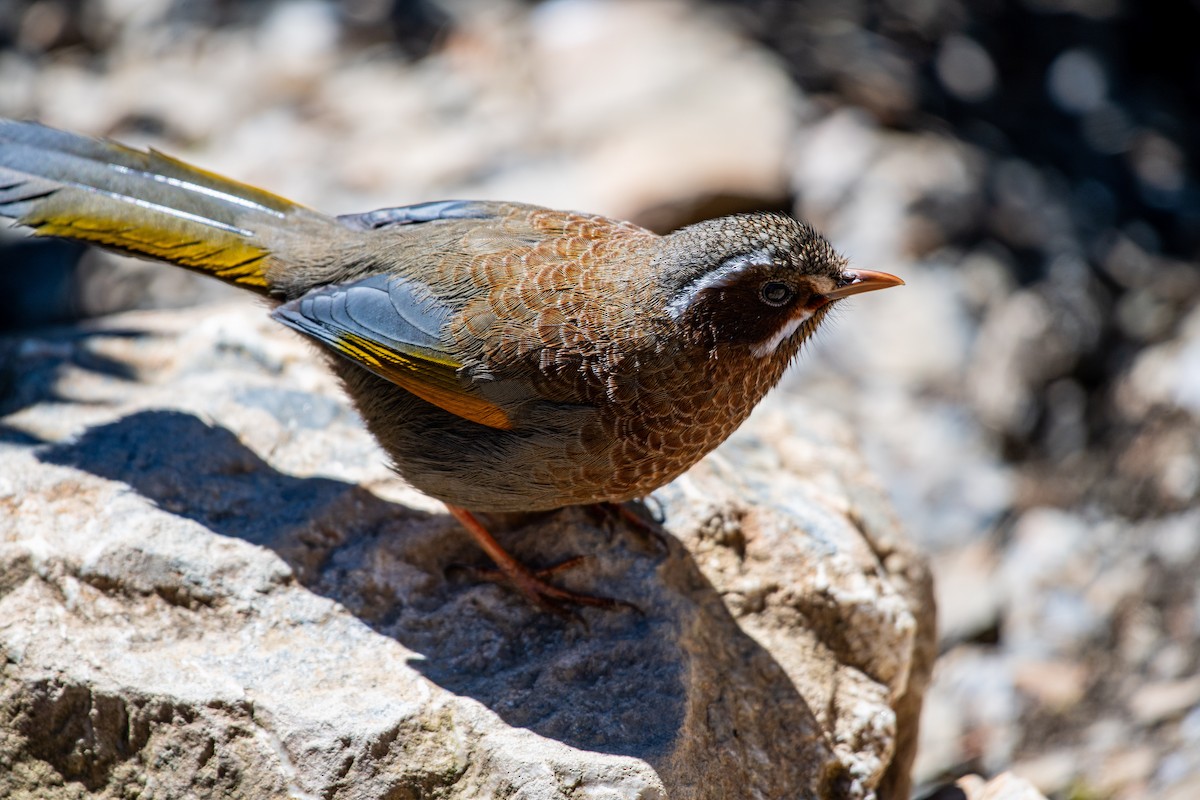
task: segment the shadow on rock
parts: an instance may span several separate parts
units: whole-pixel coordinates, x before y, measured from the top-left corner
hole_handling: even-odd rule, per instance
[[[136,371],[127,364],[90,350],[85,344],[94,333],[70,326],[38,331],[37,338],[7,335],[0,337],[0,417],[9,416],[38,403],[79,403],[58,391],[64,370],[69,366],[121,381],[133,381],[136,377]],[[23,445],[47,444],[44,440],[12,426],[0,423],[0,443]],[[104,331],[104,336],[136,339],[144,336],[144,332],[130,329]]]
[[[228,429],[208,425],[193,415],[171,411],[148,411],[129,415],[115,422],[91,429],[76,441],[48,447],[39,453],[40,461],[76,467],[103,478],[124,482],[165,511],[199,522],[214,532],[269,546],[306,527],[311,516],[354,487],[335,480],[316,478],[297,478],[278,473],[247,448]]]
[[[509,723],[578,748],[643,758],[665,773],[738,739],[738,730],[773,731],[780,743],[822,740],[818,724],[786,673],[766,651],[740,629],[685,549],[672,539],[666,556],[611,520],[602,523],[582,509],[566,509],[496,531],[515,554],[538,566],[584,552],[596,556],[561,580],[571,588],[614,596],[636,604],[644,612],[585,610],[582,621],[563,620],[537,611],[508,589],[454,578],[454,563],[484,564],[484,559],[448,515],[431,515],[385,501],[359,487],[333,479],[296,477],[280,473],[244,446],[233,433],[184,413],[149,410],[92,429],[75,442],[43,448],[38,458],[125,483],[167,512],[199,523],[213,532],[269,547],[285,560],[304,587],[342,604],[370,626],[418,654],[409,665],[447,690],[477,699]]]

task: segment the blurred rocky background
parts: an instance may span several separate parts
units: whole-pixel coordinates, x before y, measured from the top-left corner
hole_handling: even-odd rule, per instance
[[[0,113],[152,147],[337,214],[445,197],[505,198],[612,214],[664,230],[711,215],[761,208],[789,209],[823,229],[853,263],[902,275],[908,287],[854,301],[808,348],[782,389],[847,417],[912,536],[934,561],[940,607],[942,652],[923,717],[917,783],[930,787],[967,773],[1015,772],[1055,798],[1191,798],[1200,796],[1200,186],[1200,6],[1186,0],[851,0],[472,2],[468,0],[375,0],[259,2],[160,0],[0,0]],[[130,308],[188,305],[235,297],[233,290],[185,274],[6,231],[0,237],[0,325],[17,331]],[[0,360],[0,416],[17,400],[19,380]]]

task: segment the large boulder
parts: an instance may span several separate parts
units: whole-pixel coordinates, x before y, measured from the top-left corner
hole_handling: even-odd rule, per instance
[[[314,350],[249,303],[169,312],[131,312],[90,325],[0,340],[0,750],[0,796],[32,798],[116,797],[541,798],[906,797],[920,704],[935,650],[928,572],[907,544],[840,417],[791,398],[769,400],[732,440],[680,479],[655,494],[646,510],[665,519],[665,537],[646,535],[622,520],[575,508],[537,516],[488,518],[501,541],[530,564],[545,565],[582,553],[592,557],[556,579],[575,589],[624,599],[641,610],[585,610],[565,619],[539,612],[513,592],[457,567],[487,563],[449,516],[394,477]]]

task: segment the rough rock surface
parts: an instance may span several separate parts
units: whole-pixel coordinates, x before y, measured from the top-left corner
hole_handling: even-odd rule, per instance
[[[0,794],[21,798],[127,797],[528,798],[907,797],[920,703],[935,652],[928,573],[900,536],[883,493],[869,478],[844,422],[827,410],[767,404],[731,442],[656,496],[670,534],[661,542],[581,509],[492,521],[502,540],[528,561],[548,564],[582,552],[595,556],[561,579],[575,588],[626,598],[643,613],[585,611],[575,622],[543,615],[505,588],[476,581],[454,565],[486,563],[449,517],[394,477],[311,348],[248,303],[175,312],[133,312],[78,327],[0,340]]]

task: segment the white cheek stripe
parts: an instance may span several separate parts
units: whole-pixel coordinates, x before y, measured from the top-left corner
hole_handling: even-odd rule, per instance
[[[771,355],[783,341],[790,337],[801,325],[812,317],[814,312],[806,309],[797,316],[790,319],[782,326],[767,340],[755,346],[751,352],[756,357],[761,358]]]

